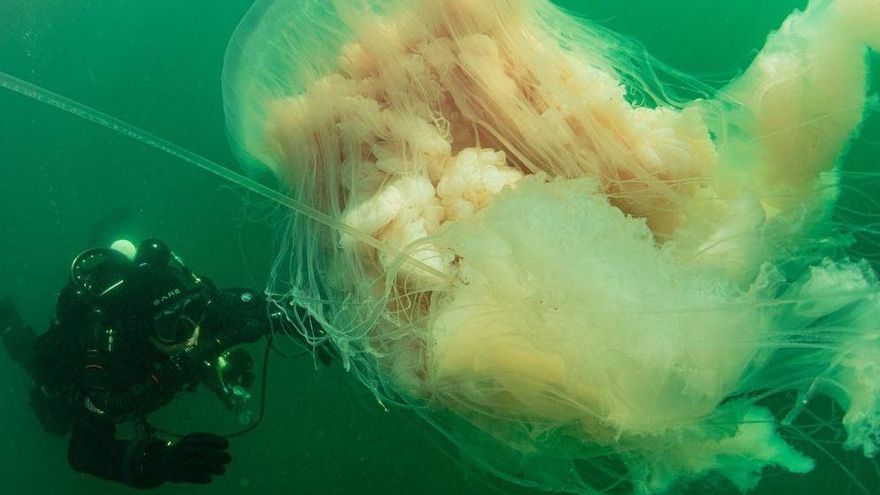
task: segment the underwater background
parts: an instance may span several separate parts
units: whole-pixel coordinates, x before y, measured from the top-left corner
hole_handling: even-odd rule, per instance
[[[56,294],[65,282],[71,259],[83,249],[121,237],[137,240],[150,236],[162,238],[197,271],[223,286],[266,287],[283,217],[270,206],[237,187],[146,146],[35,101],[0,89],[0,292],[13,296],[26,320],[42,332],[52,315]],[[222,164],[237,167],[225,135],[220,76],[227,41],[252,2],[248,0],[0,0],[0,69],[132,123]],[[233,462],[227,474],[208,486],[166,485],[158,493],[268,494],[537,494],[541,491],[504,484],[473,468],[432,428],[410,412],[385,409],[339,366],[317,368],[309,356],[287,358],[273,353],[269,372],[266,418],[258,429],[232,441]],[[562,6],[641,42],[654,57],[718,87],[748,66],[767,36],[793,8],[804,7],[806,0],[558,0]],[[45,435],[28,405],[29,378],[0,353],[0,494],[83,494],[136,492],[73,472],[66,462],[67,439]],[[878,466],[819,441],[802,447],[818,459],[818,469],[806,476],[769,472],[755,494],[857,494],[849,475],[863,481],[870,493],[880,493]],[[186,394],[155,418],[158,426],[186,433],[194,431],[232,432],[242,427],[211,395]],[[874,114],[845,158],[844,170],[875,173],[880,165],[880,116]],[[864,196],[844,197],[840,209],[860,211],[867,225],[879,214],[880,187],[868,191]],[[880,252],[872,237],[861,238],[858,251],[876,261]],[[707,484],[687,491],[694,494],[727,493],[727,486]],[[874,53],[872,91],[880,90],[880,58]],[[281,346],[292,355],[299,351],[293,344]],[[256,358],[262,356],[260,343],[251,350]]]

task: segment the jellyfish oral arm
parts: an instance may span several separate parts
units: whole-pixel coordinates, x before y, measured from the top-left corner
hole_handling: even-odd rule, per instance
[[[746,130],[744,147],[732,146],[733,152],[725,156],[728,166],[739,166],[744,154],[761,169],[754,171],[762,190],[776,208],[784,209],[803,199],[802,194],[816,187],[820,175],[833,167],[860,123],[869,104],[865,89],[867,76],[866,47],[880,50],[880,0],[813,0],[805,11],[793,13],[770,39],[746,73],[722,92],[739,104],[734,118],[737,125]]]

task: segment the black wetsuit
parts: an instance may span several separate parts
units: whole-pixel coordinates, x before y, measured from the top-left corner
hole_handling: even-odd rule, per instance
[[[99,308],[70,301],[77,299],[69,294],[76,289],[69,285],[62,293],[50,330],[39,337],[18,318],[7,323],[4,339],[9,354],[29,372],[36,383],[32,392],[32,404],[45,429],[56,435],[70,433],[69,462],[76,470],[139,488],[150,488],[171,480],[150,472],[145,460],[157,449],[168,447],[169,443],[154,436],[144,416],[167,403],[182,391],[203,383],[216,390],[211,378],[217,375],[210,367],[212,360],[233,346],[256,341],[284,322],[279,314],[270,314],[265,297],[259,292],[239,289],[217,290],[210,286],[210,303],[199,327],[198,342],[187,351],[170,355],[160,352],[140,327],[143,323],[119,314],[112,316],[113,308]],[[116,439],[116,426],[123,421],[136,421],[141,434],[133,440]]]
[[[101,404],[84,403],[75,419],[68,452],[70,464],[76,469],[110,480],[123,482],[132,486],[149,486],[157,481],[144,477],[139,461],[141,456],[163,441],[153,436],[142,417],[167,403],[180,392],[201,382],[213,384],[210,363],[223,352],[236,345],[253,342],[270,332],[271,323],[267,315],[267,302],[258,292],[242,290],[217,290],[214,296],[206,318],[200,328],[199,342],[192,350],[175,362],[141,339],[135,338],[130,342],[120,335],[117,350],[111,353],[105,377],[100,382],[88,384],[91,390],[107,390]],[[133,418],[145,429],[141,438],[134,441],[115,440],[115,424],[120,418]]]

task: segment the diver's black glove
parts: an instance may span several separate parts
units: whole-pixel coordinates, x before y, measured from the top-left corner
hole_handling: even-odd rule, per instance
[[[157,486],[164,482],[206,484],[212,482],[212,477],[224,474],[231,457],[227,451],[229,442],[221,436],[205,433],[195,433],[183,437],[173,443],[157,442],[150,444],[143,454],[138,471],[138,484],[145,486]]]

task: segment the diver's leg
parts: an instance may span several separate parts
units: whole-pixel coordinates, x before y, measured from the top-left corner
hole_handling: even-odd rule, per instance
[[[739,104],[731,119],[734,126],[745,131],[729,143],[734,151],[727,158],[739,167],[757,166],[753,173],[759,180],[758,186],[770,196],[795,197],[817,187],[818,174],[833,167],[862,119],[867,106],[866,87],[867,76],[866,47],[880,48],[880,0],[812,0],[806,11],[793,13],[769,40],[747,72],[723,91],[723,96],[732,98]],[[777,200],[779,209],[792,205],[784,200]]]
[[[33,370],[34,352],[37,340],[37,334],[32,328],[24,323],[9,297],[0,296],[0,331],[5,349],[11,359],[21,366],[29,375],[33,376]]]

